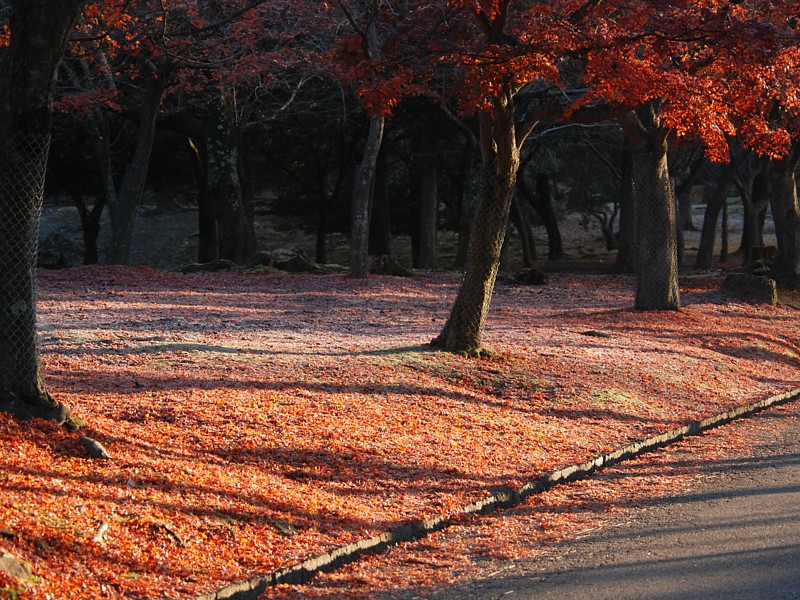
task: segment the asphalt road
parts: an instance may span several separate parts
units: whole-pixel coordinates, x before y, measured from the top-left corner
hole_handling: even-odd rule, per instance
[[[758,441],[748,457],[704,464],[701,468],[710,475],[700,487],[651,508],[633,511],[624,525],[600,531],[592,537],[565,545],[548,558],[525,562],[511,562],[493,574],[433,596],[440,600],[475,598],[587,600],[764,599],[775,600],[800,599],[800,419],[800,408],[794,407],[791,414],[777,418],[766,413],[755,419],[770,419],[768,432]]]

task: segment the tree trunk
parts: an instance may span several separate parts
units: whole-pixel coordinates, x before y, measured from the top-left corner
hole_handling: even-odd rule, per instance
[[[214,207],[218,230],[219,258],[226,259],[238,264],[245,264],[255,256],[256,244],[252,223],[245,205],[239,173],[239,141],[235,114],[231,97],[226,94],[221,98],[216,114],[217,122],[206,142],[207,152],[207,163],[208,191]]]
[[[437,241],[438,195],[437,174],[433,165],[427,165],[421,173],[419,205],[419,223],[417,241],[418,246],[416,267],[423,269],[435,269],[437,265]]]
[[[482,346],[482,336],[500,261],[519,162],[519,148],[516,141],[513,101],[510,97],[497,97],[493,98],[493,104],[490,110],[481,114],[481,145],[483,162],[481,195],[471,230],[466,269],[456,300],[442,332],[430,343],[435,347],[470,356],[478,356],[486,352]]]
[[[696,259],[696,269],[701,270],[708,270],[712,268],[717,226],[719,215],[727,198],[730,178],[732,174],[731,167],[720,167],[718,178],[714,190],[706,199],[706,208],[701,233],[701,238]]]
[[[553,204],[550,177],[541,173],[536,176],[535,193],[531,193],[526,180],[520,179],[523,184],[522,188],[525,192],[529,201],[541,219],[546,231],[548,239],[548,260],[558,260],[564,257],[563,242]]]
[[[635,269],[635,237],[636,233],[635,204],[635,199],[633,191],[633,153],[629,143],[626,143],[623,153],[621,174],[620,209],[617,256],[612,271],[616,273],[633,273]]]
[[[367,278],[369,274],[369,229],[372,203],[378,159],[383,138],[385,119],[381,116],[374,116],[370,118],[369,130],[362,160],[356,174],[352,195],[351,214],[351,236],[350,263],[351,277],[358,278]]]
[[[765,166],[749,181],[745,182],[739,190],[743,205],[743,228],[739,251],[743,258],[743,264],[747,269],[753,260],[753,247],[760,248],[764,246],[763,232],[766,210],[769,205],[770,194],[769,185],[769,176]]]
[[[526,269],[532,267],[536,257],[536,249],[531,229],[531,225],[529,217],[519,198],[519,194],[515,193],[512,198],[511,213],[510,212],[511,220],[519,236],[523,255],[523,265]]]
[[[155,128],[165,84],[165,71],[149,72],[141,107],[137,144],[131,161],[125,169],[119,192],[115,197],[109,199],[109,206],[112,228],[112,236],[106,259],[110,264],[128,264],[138,209],[140,205],[146,181],[150,158],[155,138]]]
[[[215,261],[219,259],[219,237],[218,220],[216,214],[216,207],[209,188],[208,169],[208,154],[205,136],[199,135],[195,137],[189,137],[188,141],[193,157],[192,163],[197,187],[198,207],[198,252],[197,259],[199,263],[206,263]]]
[[[470,242],[470,234],[473,224],[475,211],[479,201],[481,190],[481,168],[478,154],[470,149],[466,150],[470,153],[468,170],[466,174],[466,184],[463,189],[460,199],[458,242],[457,254],[452,268],[461,270],[465,268]]]
[[[83,265],[97,264],[99,257],[97,241],[100,230],[100,221],[103,209],[106,203],[105,195],[97,197],[91,209],[87,208],[83,194],[77,191],[73,192],[73,203],[78,211],[81,223],[84,250],[83,255]]]
[[[55,74],[63,53],[67,35],[83,3],[71,0],[56,3],[40,1],[13,2],[10,25],[11,41],[5,55],[0,74],[0,410],[25,418],[38,417],[79,424],[65,407],[50,396],[45,387],[39,361],[36,332],[35,283],[36,249],[49,142]]]
[[[379,257],[393,255],[393,239],[391,231],[391,218],[389,206],[389,182],[385,172],[384,165],[379,164],[373,194],[372,208],[369,223],[369,255]]]
[[[722,209],[721,236],[721,241],[720,262],[724,264],[727,260],[729,255],[729,210],[727,197],[723,200]]]
[[[676,205],[668,169],[666,131],[659,124],[656,105],[652,103],[621,120],[623,127],[631,140],[634,149],[633,164],[634,193],[636,206],[636,283],[635,308],[639,310],[679,310],[676,232]]]
[[[770,161],[769,168],[769,175],[771,187],[771,205],[777,240],[777,256],[773,266],[772,275],[781,287],[789,289],[800,289],[800,206],[798,202],[797,185],[795,172],[800,156],[800,143],[795,142],[790,154],[783,159]]]
[[[323,191],[320,193],[318,207],[318,217],[315,241],[315,259],[318,264],[325,264],[328,262],[327,257],[327,239],[329,224],[329,206],[330,200]]]

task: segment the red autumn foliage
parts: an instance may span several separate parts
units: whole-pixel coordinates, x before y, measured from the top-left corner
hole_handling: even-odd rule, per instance
[[[718,278],[691,278],[682,282],[686,307],[679,313],[640,313],[630,310],[631,282],[629,277],[557,276],[546,288],[498,287],[486,340],[502,340],[504,353],[495,361],[477,361],[429,351],[422,345],[432,336],[459,283],[452,275],[428,275],[411,280],[382,277],[360,282],[336,276],[181,275],[144,269],[86,267],[42,274],[39,297],[42,362],[52,390],[88,423],[85,431],[73,435],[45,422],[23,423],[0,415],[0,509],[5,549],[31,564],[37,579],[22,586],[26,596],[181,597],[272,570],[423,516],[444,515],[502,485],[512,485],[618,445],[746,401],[797,386],[799,342],[795,308],[746,305],[727,301],[717,294]],[[113,461],[91,460],[77,438],[83,433],[105,444]],[[101,542],[91,541],[103,521],[109,526]]]

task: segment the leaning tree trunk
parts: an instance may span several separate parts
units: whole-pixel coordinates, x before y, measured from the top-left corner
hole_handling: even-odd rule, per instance
[[[63,54],[68,32],[83,2],[68,0],[56,3],[40,1],[11,2],[12,12],[10,25],[11,39],[0,74],[0,410],[25,418],[38,417],[77,424],[65,407],[50,396],[45,387],[39,361],[36,333],[35,270],[38,231],[50,134],[52,103],[56,69]]]
[[[636,279],[635,308],[641,310],[678,310],[679,303],[676,233],[676,207],[668,168],[666,131],[660,126],[655,103],[628,114],[621,122],[633,145],[633,174],[636,214]]]
[[[483,355],[482,336],[495,283],[508,221],[514,186],[519,165],[519,148],[516,141],[513,101],[507,97],[495,97],[490,112],[481,114],[481,143],[483,162],[481,182],[481,196],[475,214],[471,232],[465,272],[456,300],[442,332],[431,342],[432,346],[452,352],[474,356]]]
[[[381,116],[372,116],[370,120],[368,135],[361,163],[357,171],[352,194],[351,217],[351,237],[350,262],[351,276],[355,278],[367,278],[369,274],[369,229],[372,203],[377,165],[384,132],[385,118]]]
[[[137,211],[140,206],[155,138],[156,123],[162,96],[165,86],[165,73],[154,68],[147,81],[141,107],[137,143],[132,159],[125,169],[119,192],[116,197],[108,199],[112,228],[112,236],[106,259],[110,264],[128,264],[129,260]]]
[[[777,242],[777,256],[773,266],[772,275],[782,288],[800,289],[800,205],[798,199],[795,171],[800,157],[800,143],[796,142],[788,156],[780,160],[771,161],[769,167],[771,190],[771,207],[775,226]]]

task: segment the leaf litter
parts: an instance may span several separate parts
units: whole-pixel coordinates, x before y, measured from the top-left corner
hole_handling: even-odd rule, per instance
[[[755,399],[797,387],[800,346],[795,307],[750,305],[727,301],[717,293],[720,277],[682,279],[683,309],[678,313],[633,312],[633,280],[624,276],[558,275],[545,287],[497,286],[485,339],[500,354],[494,360],[474,360],[431,351],[425,346],[440,330],[459,287],[457,276],[429,273],[412,278],[373,277],[363,282],[340,276],[213,274],[184,275],[141,268],[94,266],[40,274],[38,299],[41,358],[49,389],[88,423],[83,431],[71,434],[45,422],[21,423],[0,415],[0,523],[2,548],[32,566],[34,577],[18,587],[24,597],[185,597],[268,572],[420,518],[452,516],[467,503],[612,448]],[[556,489],[527,504],[531,551],[584,523],[592,524],[614,507],[621,485],[587,489],[585,495],[565,500]],[[419,585],[447,581],[471,572],[473,558],[435,547],[448,528],[412,551]],[[462,544],[481,547],[484,558],[503,556],[520,526],[496,527],[515,520],[501,513],[487,517],[455,517],[470,527]],[[335,588],[339,576],[354,593],[406,585],[391,568],[370,571],[368,560],[322,579]],[[648,485],[627,481],[626,495],[645,497],[677,483],[667,477]],[[78,437],[89,436],[107,448],[113,460],[92,460]],[[267,596],[299,593],[281,586]]]

